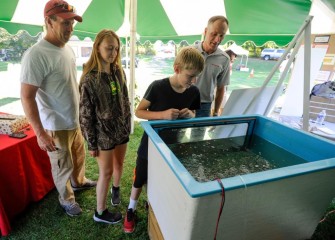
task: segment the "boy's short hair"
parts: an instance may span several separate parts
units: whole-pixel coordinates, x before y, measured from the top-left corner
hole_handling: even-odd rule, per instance
[[[174,61],[174,65],[178,65],[181,69],[194,70],[194,69],[199,71],[200,72],[203,70],[204,66],[204,59],[200,52],[195,48],[191,46],[187,46],[189,47],[183,47],[178,53]]]

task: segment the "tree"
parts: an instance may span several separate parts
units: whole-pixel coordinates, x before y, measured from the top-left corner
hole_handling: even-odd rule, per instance
[[[23,30],[20,30],[17,34],[13,35],[9,34],[5,29],[0,28],[0,48],[2,49],[6,49],[6,51],[10,57],[10,61],[18,62],[20,61],[23,54],[27,49],[37,42],[40,37],[41,37],[41,33],[35,36],[31,36],[30,34]]]

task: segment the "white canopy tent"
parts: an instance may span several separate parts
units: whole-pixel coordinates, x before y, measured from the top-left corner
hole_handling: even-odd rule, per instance
[[[249,71],[249,68],[247,68],[248,59],[249,51],[244,49],[240,46],[236,45],[236,43],[234,43],[228,47],[225,51],[229,51],[229,50],[236,54],[237,56],[241,56],[241,59],[239,64],[237,68],[240,71]],[[246,57],[245,64],[243,64],[244,57],[245,59]]]

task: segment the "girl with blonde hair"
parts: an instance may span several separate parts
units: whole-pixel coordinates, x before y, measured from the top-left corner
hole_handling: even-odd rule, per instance
[[[108,210],[106,202],[110,181],[113,176],[112,199],[112,205],[118,205],[120,202],[120,181],[123,169],[123,165],[131,128],[131,121],[130,104],[129,100],[125,74],[121,65],[120,42],[119,38],[113,30],[104,29],[98,33],[94,42],[92,52],[90,58],[84,66],[79,86],[80,94],[80,124],[83,135],[87,142],[89,154],[97,159],[99,170],[99,176],[96,189],[97,201],[97,208],[93,217],[96,222],[102,222],[110,224],[119,222],[122,218],[121,212],[112,213]]]

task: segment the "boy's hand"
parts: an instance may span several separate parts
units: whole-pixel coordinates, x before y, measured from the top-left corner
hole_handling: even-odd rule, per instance
[[[163,111],[163,119],[172,120],[174,120],[178,118],[179,114],[179,110],[178,109],[174,109],[173,108]]]
[[[194,113],[190,110],[187,108],[185,108],[179,111],[179,118],[192,118],[194,117]]]

